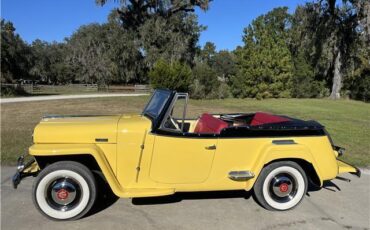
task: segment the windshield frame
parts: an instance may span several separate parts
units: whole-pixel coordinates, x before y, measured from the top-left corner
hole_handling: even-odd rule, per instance
[[[187,107],[189,99],[189,97],[188,93],[176,93],[173,98],[170,105],[168,106],[167,111],[164,116],[159,127],[160,130],[164,130],[172,132],[175,132],[184,133],[184,125],[187,111]],[[167,128],[164,126],[165,122],[169,116],[170,116],[175,105],[179,98],[180,100],[181,98],[185,100],[181,120],[181,128],[180,130],[176,130],[168,128]]]
[[[155,90],[147,104],[144,108],[142,114],[144,116],[148,118],[152,121],[152,130],[156,129],[159,125],[165,114],[168,109],[169,106],[173,100],[174,96],[176,95],[176,91],[167,90],[163,89],[159,89]],[[159,109],[157,114],[149,113],[151,112],[147,111],[154,99],[157,93],[163,93],[167,94],[167,98],[163,101],[161,108]]]

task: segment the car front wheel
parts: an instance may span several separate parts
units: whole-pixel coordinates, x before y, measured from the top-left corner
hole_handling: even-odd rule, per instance
[[[96,184],[94,176],[87,167],[79,163],[71,161],[62,161],[50,165],[40,172],[33,186],[33,201],[41,213],[50,218],[56,220],[73,220],[78,219],[85,215],[90,210],[94,203],[96,198]]]
[[[302,200],[307,191],[307,178],[304,171],[297,163],[289,161],[273,162],[264,168],[261,172],[254,186],[254,193],[257,200],[264,208],[271,210],[288,210],[297,206]]]

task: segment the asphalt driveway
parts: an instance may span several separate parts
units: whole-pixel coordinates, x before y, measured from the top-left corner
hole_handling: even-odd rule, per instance
[[[132,199],[118,199],[108,193],[101,195],[100,201],[90,215],[78,221],[62,222],[51,221],[44,217],[34,208],[31,197],[31,191],[33,178],[27,178],[22,182],[17,190],[12,189],[10,177],[14,172],[14,168],[2,167],[1,184],[1,229],[73,229],[159,229],[163,230],[170,229],[228,229],[312,229],[370,229],[370,171],[365,171],[360,179],[350,174],[344,176],[351,179],[350,183],[336,179],[327,184],[325,188],[318,191],[312,191],[296,209],[284,212],[273,212],[265,210],[256,203],[250,193],[241,191],[227,192],[182,193],[167,197]]]

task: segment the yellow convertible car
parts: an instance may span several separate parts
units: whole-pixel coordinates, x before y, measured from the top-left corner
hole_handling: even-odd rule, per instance
[[[335,146],[325,128],[316,121],[305,121],[285,116],[262,113],[210,114],[204,113],[196,119],[190,119],[186,116],[188,100],[188,94],[167,90],[156,90],[141,114],[131,115],[89,116],[45,116],[35,128],[33,138],[34,143],[28,150],[33,159],[25,164],[23,156],[18,159],[17,173],[13,176],[13,184],[15,188],[25,176],[36,176],[33,188],[33,198],[35,206],[45,215],[51,219],[64,220],[78,219],[87,213],[95,202],[99,190],[92,170],[99,170],[117,197],[142,197],[170,195],[179,192],[229,190],[252,190],[257,201],[265,208],[271,210],[288,210],[298,205],[305,195],[310,182],[322,187],[324,181],[336,178],[338,174],[348,172],[360,176],[360,170],[337,159],[344,152],[343,148]]]

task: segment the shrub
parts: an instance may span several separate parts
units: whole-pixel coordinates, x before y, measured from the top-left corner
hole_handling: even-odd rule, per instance
[[[357,78],[351,86],[349,96],[350,94],[351,99],[361,100],[365,102],[369,102],[370,100],[370,72],[368,72],[367,75],[362,76]]]
[[[1,96],[4,97],[21,96],[25,96],[29,94],[20,86],[13,87],[5,86],[2,85],[1,88]]]
[[[153,68],[149,73],[150,82],[153,88],[165,88],[178,91],[187,92],[189,91],[190,86],[192,82],[192,73],[191,68],[187,65],[177,61],[170,63],[162,59],[156,62]]]
[[[211,94],[216,90],[217,90],[220,85],[220,81],[219,81],[215,72],[208,64],[204,63],[197,63],[195,67],[193,69],[193,75],[195,80],[196,78],[201,86],[202,84],[203,88],[205,97],[207,97]]]
[[[190,88],[190,94],[192,99],[204,99],[206,97],[205,92],[204,86],[201,84],[200,84],[198,79],[195,79],[193,83]]]

